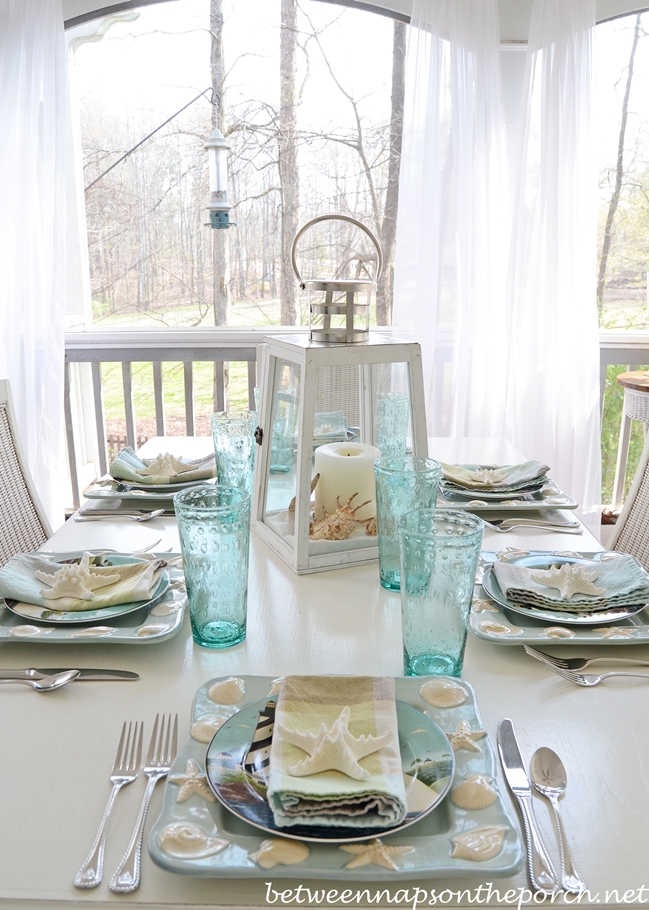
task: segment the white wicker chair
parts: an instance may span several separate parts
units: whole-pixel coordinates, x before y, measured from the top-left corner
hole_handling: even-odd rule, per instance
[[[29,552],[41,546],[52,534],[51,528],[42,508],[24,459],[18,437],[8,381],[0,380],[0,566],[4,565],[14,554],[21,552]]]
[[[609,543],[609,549],[631,554],[649,571],[649,436],[648,436],[632,485],[617,522],[612,536]]]

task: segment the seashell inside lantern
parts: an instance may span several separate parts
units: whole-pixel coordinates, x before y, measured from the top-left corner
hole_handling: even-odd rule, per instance
[[[229,841],[225,839],[208,835],[203,829],[194,824],[182,822],[168,825],[158,834],[158,844],[164,851],[172,856],[183,859],[198,859],[213,855],[222,851],[228,846]]]
[[[464,781],[454,787],[451,791],[451,801],[460,808],[471,810],[483,809],[493,804],[498,796],[494,785],[489,778],[476,774],[467,776]]]
[[[488,860],[498,855],[502,849],[505,834],[508,829],[500,826],[487,826],[482,828],[478,828],[451,838],[452,846],[451,857],[457,859],[463,859],[480,862]]]
[[[304,861],[309,855],[309,849],[303,842],[276,838],[271,838],[263,841],[255,853],[249,854],[251,859],[264,869],[269,869],[279,864],[284,865],[295,865]]]
[[[241,678],[232,677],[220,681],[211,686],[208,692],[208,697],[214,702],[225,705],[231,705],[236,703],[241,700],[246,691],[244,682]]]
[[[367,527],[367,522],[356,519],[356,513],[371,502],[371,499],[355,506],[351,504],[359,493],[354,493],[343,506],[337,496],[336,501],[336,510],[330,515],[324,510],[324,518],[315,521],[310,525],[309,536],[310,540],[347,540],[357,528],[363,526]]]
[[[456,707],[464,703],[468,697],[467,692],[462,686],[450,679],[440,678],[431,680],[423,684],[420,690],[420,694],[423,699],[435,707],[446,708]]]

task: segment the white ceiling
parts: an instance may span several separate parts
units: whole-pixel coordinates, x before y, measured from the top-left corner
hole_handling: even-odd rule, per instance
[[[502,41],[524,41],[527,36],[531,9],[533,0],[499,0]],[[127,9],[141,4],[141,0],[137,2],[117,2],[113,3],[108,0],[62,0],[64,16],[66,22],[80,16],[85,16],[89,13],[100,14]],[[649,5],[649,0],[596,0],[597,18],[600,21],[645,8]],[[358,5],[381,7],[404,15],[410,15],[413,0],[361,0]],[[162,2],[162,0],[149,0],[149,2]]]

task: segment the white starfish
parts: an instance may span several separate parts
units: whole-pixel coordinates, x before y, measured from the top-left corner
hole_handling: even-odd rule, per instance
[[[195,465],[186,464],[176,457],[169,453],[159,455],[146,467],[142,469],[136,469],[137,473],[143,476],[151,475],[166,476],[168,477],[187,472],[195,469]]]
[[[531,572],[530,576],[532,580],[544,586],[557,589],[562,599],[568,600],[576,593],[591,595],[605,595],[605,589],[596,587],[592,583],[597,577],[597,569],[590,570],[575,564],[565,563],[560,566],[554,566],[546,570],[539,570]]]
[[[350,869],[374,863],[392,871],[398,868],[391,857],[398,856],[413,852],[414,846],[391,846],[383,845],[380,839],[376,839],[367,844],[353,844],[343,845],[339,848],[348,853],[357,854],[344,868]]]
[[[180,788],[177,797],[177,802],[183,802],[190,798],[194,793],[211,802],[215,802],[215,797],[210,790],[207,784],[205,775],[201,771],[199,766],[193,759],[187,760],[184,774],[175,775],[168,778],[171,783],[178,784]]]
[[[337,770],[356,780],[363,780],[369,777],[369,772],[358,764],[359,760],[375,752],[392,741],[395,734],[390,729],[379,737],[363,736],[356,738],[350,733],[348,728],[351,711],[348,706],[343,708],[339,716],[329,730],[322,722],[316,735],[310,732],[301,733],[278,724],[276,728],[284,739],[306,752],[309,757],[288,768],[290,774],[297,777],[306,776],[328,770]]]
[[[120,578],[119,574],[104,574],[93,572],[89,564],[89,554],[85,553],[78,565],[64,565],[52,575],[39,571],[35,571],[35,578],[52,587],[38,591],[46,599],[57,599],[63,597],[71,597],[90,601],[94,599],[93,590],[118,582]]]
[[[486,731],[478,731],[472,732],[467,721],[462,720],[458,724],[454,733],[447,733],[446,735],[451,745],[454,752],[461,750],[479,752],[480,748],[476,744],[476,740],[483,738],[486,734]]]
[[[472,481],[486,484],[497,484],[507,479],[507,471],[501,468],[499,469],[484,468],[469,472]]]

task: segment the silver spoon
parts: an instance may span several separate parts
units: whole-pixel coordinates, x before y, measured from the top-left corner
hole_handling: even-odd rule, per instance
[[[30,686],[38,691],[50,691],[61,687],[65,685],[69,682],[77,678],[80,674],[80,670],[69,670],[49,676],[46,676],[39,680],[31,679],[22,679],[0,680],[0,684],[25,684]]]
[[[557,827],[561,867],[561,884],[563,889],[568,892],[578,893],[585,888],[585,883],[575,866],[567,843],[559,806],[559,800],[565,791],[567,784],[565,769],[558,755],[551,749],[544,747],[537,750],[532,757],[530,765],[530,774],[535,789],[549,800],[554,811]]]

